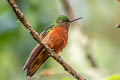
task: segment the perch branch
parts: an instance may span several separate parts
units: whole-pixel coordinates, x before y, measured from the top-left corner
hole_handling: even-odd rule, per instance
[[[50,57],[51,57],[64,67],[65,71],[69,72],[72,76],[79,80],[86,80],[74,70],[73,70],[71,66],[70,66],[58,55],[53,51],[46,45],[44,44],[46,43],[43,43],[39,36],[39,35],[36,31],[32,29],[31,25],[28,23],[23,14],[19,9],[17,5],[14,0],[8,0],[9,3],[11,7],[15,13],[17,17],[21,22],[24,26],[30,33],[33,38],[34,39],[43,47],[47,50]]]

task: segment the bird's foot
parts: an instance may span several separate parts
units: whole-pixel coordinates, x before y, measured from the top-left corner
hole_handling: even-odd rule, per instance
[[[61,56],[58,56],[58,59],[61,60],[62,59]]]
[[[53,56],[54,53],[52,52],[55,52],[55,50],[51,48],[49,48],[52,53],[50,53],[48,54],[49,56]]]
[[[55,52],[55,50],[51,48],[50,47],[50,51]]]

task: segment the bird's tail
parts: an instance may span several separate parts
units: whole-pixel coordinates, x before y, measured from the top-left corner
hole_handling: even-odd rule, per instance
[[[39,52],[36,56],[35,55],[33,59],[33,56],[30,57],[26,63],[23,69],[23,70],[27,70],[27,76],[28,76],[32,77],[34,74],[39,68],[48,58],[49,57],[46,50],[45,49],[43,49],[41,50],[39,51],[41,52],[37,51]],[[37,47],[37,49],[38,49],[38,48]],[[39,47],[39,49],[40,49],[40,48]]]
[[[44,52],[46,51],[42,51],[35,59],[31,64],[27,70],[27,76],[30,76],[31,77],[39,68],[48,58],[48,54],[46,53]]]

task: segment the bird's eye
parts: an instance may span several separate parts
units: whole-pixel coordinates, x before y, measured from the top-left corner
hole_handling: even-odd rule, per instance
[[[63,20],[59,20],[59,23],[64,22]]]

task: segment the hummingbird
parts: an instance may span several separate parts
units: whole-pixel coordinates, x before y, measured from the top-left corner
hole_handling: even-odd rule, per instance
[[[67,43],[68,39],[68,34],[69,28],[71,23],[77,20],[81,19],[81,17],[73,20],[69,20],[69,18],[67,16],[63,15],[59,16],[54,20],[54,21],[53,25],[51,25],[44,30],[40,35],[41,40],[51,49],[54,50],[55,53],[57,54],[64,49]],[[26,63],[23,68],[23,71],[27,70],[26,71],[27,73],[26,74],[27,76],[32,77],[35,73],[40,67],[49,57],[49,56],[46,50],[39,44],[37,44],[33,50],[32,50],[28,59],[26,62]]]

